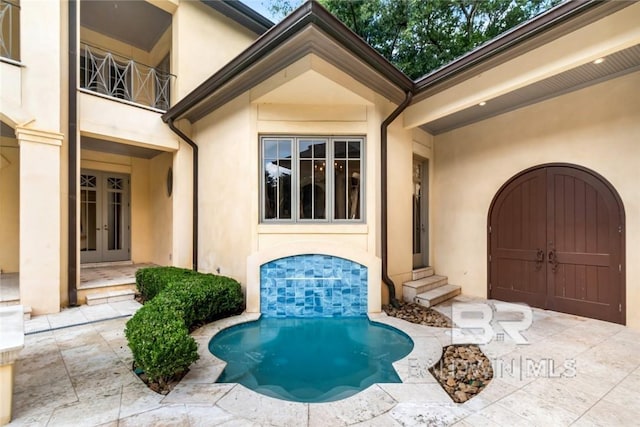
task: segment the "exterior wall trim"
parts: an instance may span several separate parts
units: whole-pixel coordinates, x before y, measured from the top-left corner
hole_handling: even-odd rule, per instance
[[[38,143],[56,146],[61,146],[64,138],[63,134],[53,131],[41,130],[16,126],[15,130],[16,138],[19,142],[26,141],[33,143]]]

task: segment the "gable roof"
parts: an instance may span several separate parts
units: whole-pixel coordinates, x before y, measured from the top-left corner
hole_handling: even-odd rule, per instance
[[[400,103],[408,91],[414,94],[414,103],[481,72],[486,69],[496,66],[532,49],[634,3],[625,1],[607,2],[596,0],[579,0],[566,2],[534,18],[491,40],[452,62],[414,81],[408,77],[318,3],[312,0],[305,3],[266,32],[244,51],[182,99],[161,117],[165,121],[186,118],[193,123],[304,56],[314,53],[395,103]]]
[[[164,121],[186,117],[193,122],[231,99],[247,90],[304,56],[313,53],[342,69],[351,68],[349,74],[357,74],[359,79],[379,87],[379,91],[390,99],[399,102],[404,96],[404,92],[413,90],[413,82],[401,71],[365,42],[317,2],[309,0],[260,37],[244,51],[197,87],[162,116]]]

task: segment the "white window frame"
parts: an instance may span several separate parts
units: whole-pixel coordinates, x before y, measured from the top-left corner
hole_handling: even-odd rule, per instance
[[[356,136],[348,135],[321,136],[311,135],[259,135],[259,160],[260,164],[259,183],[260,194],[259,198],[260,208],[260,224],[361,224],[366,222],[365,214],[366,198],[366,184],[365,180],[366,172],[366,138],[360,135]],[[291,218],[265,218],[265,168],[264,164],[265,156],[264,148],[266,140],[291,140],[291,162],[292,166],[291,183],[291,207],[292,211]],[[325,203],[326,219],[310,219],[300,218],[300,190],[299,185],[300,169],[299,144],[301,140],[326,140],[326,149],[325,153],[326,163],[326,169],[325,174],[326,178]],[[336,141],[356,141],[360,143],[360,172],[359,219],[335,219],[335,199],[334,146]]]

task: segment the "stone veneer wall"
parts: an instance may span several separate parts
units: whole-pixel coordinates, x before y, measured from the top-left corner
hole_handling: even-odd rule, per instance
[[[270,317],[317,317],[362,316],[367,314],[368,267],[352,261],[328,255],[310,254],[281,258],[262,265],[260,269],[260,307],[262,315]]]

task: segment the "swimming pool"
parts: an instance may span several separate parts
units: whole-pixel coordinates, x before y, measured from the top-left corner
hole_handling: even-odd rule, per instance
[[[413,342],[406,334],[391,327],[370,321],[365,317],[348,318],[262,318],[257,321],[235,326],[220,332],[209,343],[210,352],[228,363],[217,383],[239,383],[259,393],[286,400],[301,402],[327,402],[346,398],[376,383],[401,383],[400,379],[392,366],[393,362],[406,356],[413,348]]]

